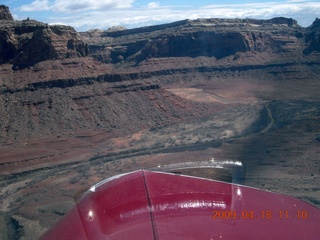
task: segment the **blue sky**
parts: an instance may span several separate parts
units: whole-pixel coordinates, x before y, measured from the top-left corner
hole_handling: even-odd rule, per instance
[[[1,4],[9,6],[13,15],[16,20],[22,20],[28,17],[33,19],[51,24],[61,24],[73,26],[79,31],[85,31],[91,29],[107,29],[113,26],[123,26],[127,28],[132,28],[165,23],[186,19],[209,18],[249,18],[268,19],[281,16],[293,18],[297,20],[299,24],[306,27],[312,24],[316,17],[320,17],[320,0],[241,0],[217,0],[213,1],[205,0],[188,1],[178,0],[173,1],[165,0],[152,1],[144,0],[22,0],[3,0]]]

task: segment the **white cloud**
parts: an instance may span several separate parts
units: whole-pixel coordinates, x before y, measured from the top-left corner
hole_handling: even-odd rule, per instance
[[[309,0],[287,0],[287,2],[292,3],[298,3],[309,2]]]
[[[147,5],[149,9],[150,8],[159,8],[160,7],[160,3],[158,2],[151,2]]]
[[[215,4],[199,7],[160,6],[159,2],[149,2],[148,6],[140,7],[133,7],[134,0],[79,0],[75,1],[67,0],[54,0],[49,6],[52,11],[59,12],[59,16],[54,14],[46,21],[50,23],[58,23],[72,26],[82,31],[94,28],[106,29],[116,25],[121,25],[130,28],[166,23],[185,19],[208,18],[247,18],[268,19],[281,16],[297,19],[298,23],[304,26],[310,26],[316,17],[320,17],[320,2],[309,0],[289,0],[281,2],[266,2],[238,4]],[[30,4],[36,6],[36,3],[45,3],[48,1],[42,1],[37,0]]]
[[[26,12],[27,11],[36,11],[49,10],[61,12],[76,12],[92,10],[105,10],[117,8],[121,9],[122,8],[130,8],[135,0],[75,0],[56,0],[52,1],[44,0],[34,0],[31,4],[20,7],[20,11]]]
[[[70,0],[55,0],[55,1],[52,6],[52,9],[56,11],[67,12],[73,11],[102,10],[114,9],[129,8],[131,7],[134,0],[76,0],[78,1]]]
[[[305,25],[310,25],[315,18],[319,16],[320,8],[320,2],[306,1],[293,2],[291,0],[281,3],[277,2],[253,3],[242,4],[222,5],[211,5],[203,7],[202,9],[207,12],[212,12],[213,17],[243,18],[258,18],[263,19],[276,17],[280,16],[293,18],[297,20],[300,24]]]
[[[28,5],[24,5],[20,7],[20,11],[25,12],[40,11],[49,10],[49,5],[48,0],[36,0],[32,2],[32,3]]]

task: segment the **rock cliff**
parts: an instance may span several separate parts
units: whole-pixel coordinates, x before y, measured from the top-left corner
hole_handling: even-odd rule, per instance
[[[53,26],[33,20],[13,21],[8,8],[2,6],[0,25],[0,55],[1,77],[0,81],[1,127],[6,130],[0,133],[0,138],[3,142],[44,135],[58,135],[62,132],[74,132],[85,128],[121,132],[137,131],[146,126],[151,128],[174,122],[192,116],[190,110],[194,104],[184,103],[178,108],[162,107],[166,97],[172,102],[165,105],[178,106],[179,100],[162,89],[164,84],[174,84],[184,82],[193,82],[196,78],[203,79],[237,78],[241,76],[258,79],[262,77],[273,80],[304,79],[316,76],[319,72],[319,22],[318,18],[309,28],[301,28],[294,19],[276,18],[268,20],[242,19],[209,19],[185,20],[172,23],[135,29],[113,28],[107,31],[95,30],[79,33],[69,26]],[[119,95],[124,96],[132,105],[122,109],[118,99]],[[158,95],[157,101],[145,104],[152,94]],[[126,124],[129,119],[140,124],[130,125]],[[136,104],[144,107],[138,111]],[[60,122],[59,126],[55,126],[54,122]],[[117,114],[126,110],[126,114]],[[202,112],[196,111],[199,116]]]
[[[47,60],[69,58],[71,57],[88,56],[88,47],[80,40],[76,31],[72,27],[55,25],[57,26],[50,26],[47,24],[27,19],[29,20],[17,21],[10,21],[0,20],[0,64],[8,63],[12,64],[16,68],[22,68],[33,65],[39,62]]]
[[[13,20],[13,17],[10,12],[9,7],[8,7],[4,5],[0,5],[0,20]]]
[[[229,56],[235,56],[237,59],[237,53],[264,53],[277,54],[283,56],[293,55],[299,58],[305,53],[310,52],[305,45],[305,41],[312,41],[315,27],[306,29],[299,26],[295,20],[286,18],[275,18],[268,20],[242,19],[209,19],[187,20],[177,22],[169,24],[126,30],[114,31],[94,31],[81,33],[83,40],[88,44],[93,56],[102,61],[116,63],[121,61],[132,60],[139,62],[152,58],[175,57],[189,57],[193,58],[202,56],[209,57],[213,57],[219,60]]]
[[[317,18],[313,23],[311,26],[306,29],[305,39],[305,43],[304,54],[308,55],[314,52],[320,52],[320,19]]]

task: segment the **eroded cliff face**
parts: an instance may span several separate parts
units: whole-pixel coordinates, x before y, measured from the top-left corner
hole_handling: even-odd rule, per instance
[[[68,134],[89,129],[97,131],[103,130],[112,133],[127,134],[146,128],[154,128],[178,122],[196,116],[204,116],[204,109],[212,109],[208,113],[221,107],[185,102],[166,90],[164,86],[181,83],[196,82],[200,79],[207,79],[211,81],[218,81],[222,78],[231,79],[243,78],[277,80],[311,79],[319,74],[319,22],[318,18],[309,28],[301,28],[294,19],[276,18],[268,20],[242,19],[209,19],[187,20],[155,26],[133,29],[114,28],[108,31],[94,30],[79,34],[70,26],[52,26],[32,20],[14,21],[8,8],[2,5],[0,12],[0,49],[1,77],[0,81],[1,129],[0,138],[2,143],[10,143],[24,141],[23,139]]]
[[[9,7],[8,7],[4,5],[0,5],[0,20],[13,20],[13,17],[10,12]]]
[[[320,52],[320,19],[317,18],[313,23],[311,26],[306,29],[305,44],[304,54],[309,55],[307,54],[311,54],[315,52]]]
[[[17,21],[7,20],[13,18],[7,8],[3,7],[3,16],[0,22],[0,64],[11,63],[16,69],[34,65],[39,62],[48,60],[90,56],[101,62],[114,64],[125,62],[132,66],[151,59],[176,58],[192,58],[205,57],[210,58],[214,61],[221,61],[221,65],[225,65],[225,58],[232,58],[233,63],[239,62],[239,57],[244,56],[241,60],[241,64],[251,64],[250,59],[267,64],[273,61],[286,61],[290,59],[294,61],[299,61],[315,53],[319,53],[319,25],[317,20],[308,28],[301,28],[295,20],[286,18],[276,18],[268,20],[242,19],[209,19],[187,20],[162,25],[133,29],[112,29],[107,31],[93,30],[78,34],[72,27],[64,26],[52,26],[32,20]]]
[[[71,27],[65,26],[52,26],[32,20],[16,21],[8,21],[0,20],[0,64],[10,63],[16,68],[22,68],[33,65],[39,62],[54,59],[61,59],[73,57],[88,56],[88,47],[80,40],[79,40],[77,32]]]
[[[276,18],[271,20],[237,19],[212,19],[186,20],[168,24],[135,29],[113,29],[109,31],[94,30],[79,34],[73,28],[65,26],[52,26],[32,20],[18,21],[0,21],[0,49],[1,77],[0,82],[1,128],[6,130],[0,133],[0,141],[9,143],[23,141],[23,139],[68,134],[87,129],[127,134],[145,128],[153,128],[174,123],[193,116],[192,111],[208,107],[183,104],[171,94],[163,90],[164,85],[199,81],[196,79],[209,79],[214,82],[222,78],[230,79],[243,78],[277,80],[311,79],[319,74],[319,19],[309,28],[301,28],[294,19]],[[156,95],[156,104],[149,99],[151,95]],[[121,97],[129,106],[122,106]],[[195,116],[202,116],[201,111],[196,111]],[[176,108],[163,106],[181,106]],[[136,123],[131,125],[126,122]]]
[[[133,60],[140,62],[150,58],[177,57],[213,57],[219,60],[240,53],[250,52],[251,53],[267,53],[298,57],[302,55],[304,48],[306,29],[299,26],[295,20],[284,18],[275,18],[270,20],[238,19],[208,19],[188,20],[162,25],[129,30],[115,31],[94,31],[81,33],[82,38],[89,45],[93,55],[99,60],[114,63],[127,60]]]

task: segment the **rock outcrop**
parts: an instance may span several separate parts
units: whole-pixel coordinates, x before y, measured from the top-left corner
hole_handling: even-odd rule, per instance
[[[0,21],[0,64],[8,63],[13,64],[15,68],[22,68],[33,65],[39,62],[47,60],[86,56],[89,54],[87,45],[80,40],[76,31],[71,27],[57,25],[53,26],[32,20],[17,21]],[[11,14],[8,12],[3,11],[3,17],[10,18]]]
[[[311,26],[306,29],[305,44],[304,54],[308,54],[307,55],[313,52],[320,52],[320,19],[317,18],[313,23]]]
[[[234,56],[238,53],[250,52],[278,54],[280,55],[289,54],[297,57],[301,56],[304,50],[305,34],[309,31],[299,26],[295,20],[281,17],[268,20],[242,19],[209,19],[187,20],[177,22],[169,24],[133,29],[117,31],[100,31],[80,33],[83,39],[90,47],[91,52],[96,59],[107,62],[116,63],[121,61],[132,60],[139,62],[152,58],[175,57],[191,57],[193,58],[202,56],[220,59],[230,56]]]
[[[4,5],[0,5],[0,20],[14,20],[12,14],[10,12],[9,7],[8,7]]]

